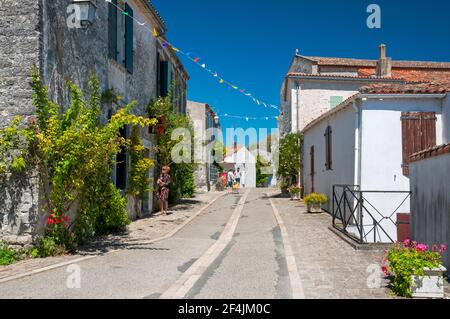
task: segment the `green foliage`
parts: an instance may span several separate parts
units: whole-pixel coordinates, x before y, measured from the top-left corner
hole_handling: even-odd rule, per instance
[[[128,193],[142,200],[146,197],[151,190],[152,189],[151,185],[152,181],[149,177],[149,171],[154,165],[153,161],[145,157],[145,149],[139,136],[139,127],[135,126],[131,130],[130,145],[130,161],[131,163],[129,184],[128,189]]]
[[[280,140],[279,155],[279,162],[278,175],[292,183],[296,178],[299,173],[300,169],[300,160],[302,135],[297,133],[292,133],[287,135]]]
[[[290,194],[295,195],[299,195],[301,191],[301,188],[297,186],[293,185],[295,186],[288,187],[290,188],[288,189]]]
[[[27,161],[31,161],[33,153],[29,150],[32,143],[34,136],[33,128],[27,126],[22,117],[18,116],[12,119],[8,126],[0,129],[0,174],[4,174],[10,172],[20,173],[25,171],[27,165]]]
[[[159,168],[166,165],[170,166],[172,182],[169,187],[170,191],[169,196],[169,202],[174,203],[180,198],[191,198],[195,192],[195,185],[194,174],[196,166],[193,162],[193,147],[189,147],[194,145],[194,133],[193,126],[189,117],[183,114],[175,112],[174,102],[170,94],[166,97],[161,97],[149,104],[148,111],[149,115],[159,118],[164,116],[166,120],[166,125],[164,133],[158,135],[158,140],[156,148],[157,154],[157,161]],[[178,147],[183,142],[191,143],[188,147],[190,154],[180,154],[190,159],[181,163],[174,163],[172,160],[172,153],[177,145]],[[189,136],[180,136],[176,139],[172,138],[173,133],[180,128],[185,128],[189,132]]]
[[[261,158],[262,157],[258,155],[257,157],[256,168],[256,183],[257,187],[261,187],[264,186],[267,181],[268,181],[269,177],[268,175],[262,173],[263,168],[265,168],[270,167],[270,163],[269,163]]]
[[[398,245],[389,251],[387,259],[389,263],[388,271],[393,274],[393,292],[400,296],[407,297],[411,297],[412,295],[411,287],[415,284],[413,281],[411,276],[425,276],[425,268],[433,269],[442,267],[442,257],[440,253],[436,251],[434,252],[423,249],[420,247],[427,247],[424,245],[418,245],[415,247],[408,246],[404,247]]]
[[[18,255],[16,251],[10,248],[6,245],[0,242],[0,266],[10,265],[18,260]]]
[[[305,195],[304,201],[307,205],[314,204],[323,204],[321,205],[328,203],[328,199],[326,195],[324,194],[323,194],[312,193],[306,196]]]
[[[90,76],[88,93],[84,94],[74,83],[66,82],[71,103],[66,110],[48,98],[48,91],[40,79],[38,70],[34,68],[32,75],[33,103],[36,109],[36,118],[30,117],[27,124],[19,117],[14,118],[8,126],[0,130],[0,173],[17,172],[24,172],[32,166],[38,169],[41,186],[43,190],[44,213],[48,218],[44,236],[37,247],[31,252],[32,256],[48,256],[71,251],[79,244],[94,236],[123,230],[130,222],[127,215],[126,200],[113,184],[110,177],[115,157],[124,147],[129,147],[132,163],[129,192],[135,196],[142,197],[149,189],[148,171],[153,165],[152,161],[144,157],[144,149],[137,133],[129,140],[120,136],[120,130],[126,125],[132,126],[134,132],[138,132],[138,128],[156,125],[157,120],[135,116],[131,112],[136,102],[119,109],[105,125],[100,125],[99,118],[102,101],[106,99],[117,101],[118,97],[111,92],[101,95],[98,78]],[[11,258],[11,254],[2,245],[2,259]],[[69,220],[68,214],[78,217],[73,221]]]

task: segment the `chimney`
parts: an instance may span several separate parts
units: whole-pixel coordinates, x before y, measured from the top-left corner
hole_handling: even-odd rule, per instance
[[[391,77],[392,74],[391,69],[392,71],[392,59],[386,57],[386,45],[382,43],[379,47],[380,55],[379,61],[377,63],[377,76],[380,77]]]

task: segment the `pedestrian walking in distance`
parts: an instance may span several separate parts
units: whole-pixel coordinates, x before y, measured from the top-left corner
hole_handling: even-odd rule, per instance
[[[234,179],[234,174],[232,170],[231,169],[228,173],[228,187],[231,189],[233,187]]]
[[[162,215],[167,215],[168,206],[169,190],[169,186],[171,182],[171,178],[169,174],[170,172],[170,168],[169,166],[165,166],[162,168],[162,172],[157,182],[159,188],[158,189],[158,197],[160,202],[161,212]]]

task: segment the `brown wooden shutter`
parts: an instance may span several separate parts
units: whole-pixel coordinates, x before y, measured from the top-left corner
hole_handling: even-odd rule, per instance
[[[436,146],[436,114],[433,112],[404,112],[401,117],[402,123],[403,160],[403,173],[405,176],[409,176],[409,157],[413,154],[432,147]]]

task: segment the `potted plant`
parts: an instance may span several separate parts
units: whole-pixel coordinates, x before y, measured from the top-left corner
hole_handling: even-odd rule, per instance
[[[327,203],[328,203],[328,199],[326,195],[324,194],[310,193],[312,194],[307,195],[304,199],[306,205],[309,213],[321,213],[322,211],[322,206]]]
[[[443,274],[446,270],[443,266],[442,255],[446,250],[446,245],[439,246],[434,245],[431,251],[427,245],[407,240],[402,244],[398,244],[388,252],[386,260],[387,265],[383,265],[382,269],[385,274],[391,278],[393,292],[399,296],[411,298],[444,298],[444,281]]]
[[[300,196],[301,188],[297,186],[293,185],[288,189],[288,190],[291,196],[291,200],[299,200],[300,198]]]

